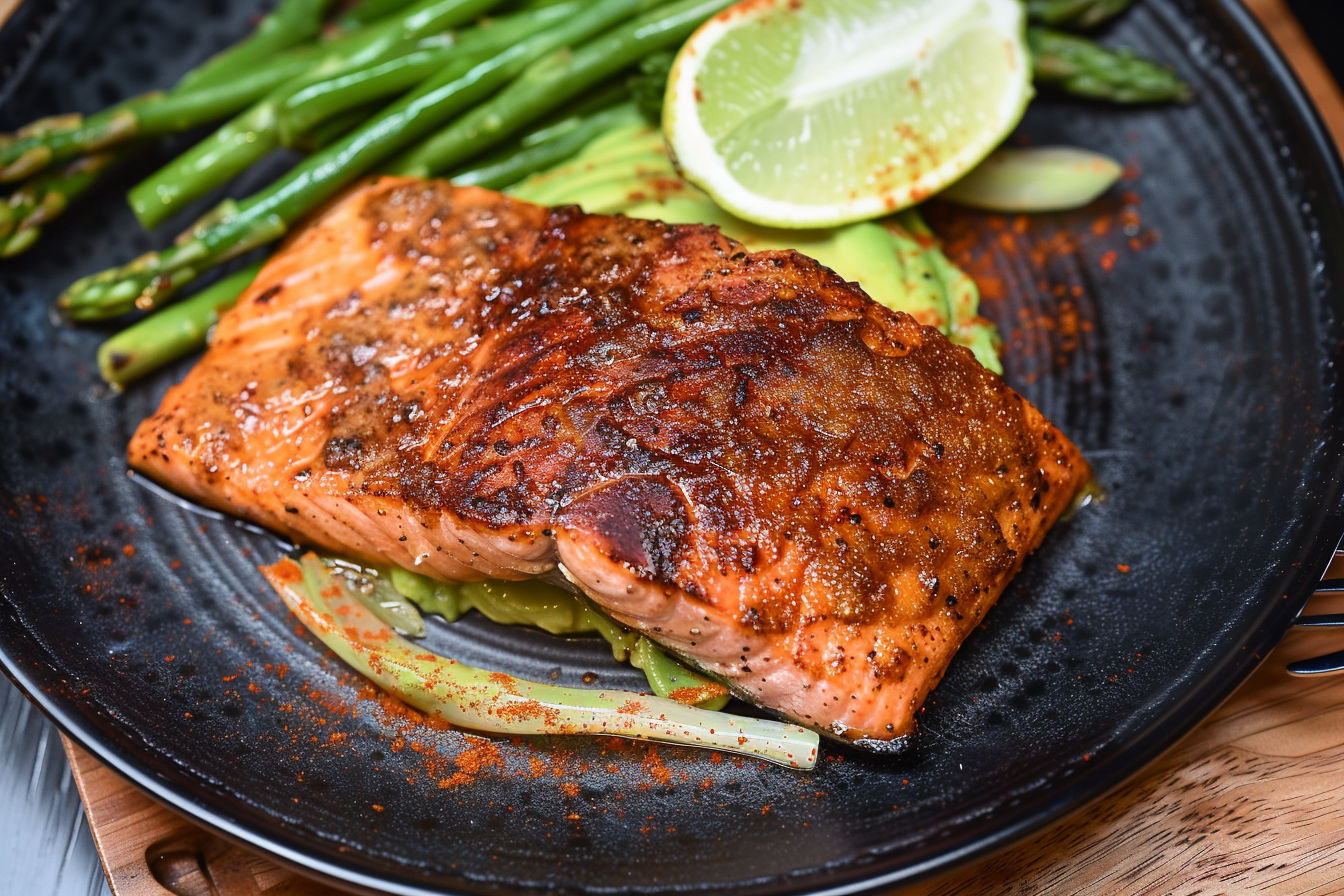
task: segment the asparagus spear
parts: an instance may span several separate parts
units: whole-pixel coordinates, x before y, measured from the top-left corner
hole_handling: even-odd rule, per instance
[[[423,138],[457,113],[491,95],[539,57],[603,31],[650,5],[650,0],[595,0],[576,14],[516,44],[486,62],[471,66],[453,65],[339,141],[305,159],[271,186],[236,204],[232,215],[195,230],[188,238],[167,250],[146,254],[124,266],[89,276],[72,284],[58,300],[59,307],[75,320],[104,319],[136,308],[154,308],[200,272],[229,258],[279,237],[300,217],[394,152]],[[685,2],[668,8],[679,24]]]
[[[34,122],[7,141],[0,141],[0,182],[22,180],[53,164],[69,160],[139,137],[159,136],[177,132],[224,118],[253,102],[278,85],[306,71],[312,63],[305,52],[276,57],[270,63],[226,83],[166,93],[156,92],[129,99],[90,116],[65,115]]]
[[[539,117],[544,111],[579,94],[649,54],[680,43],[703,21],[729,4],[729,0],[681,0],[651,11],[576,48],[559,50],[533,64],[494,98],[468,113],[435,136],[391,164],[391,172],[420,176],[459,165],[484,148],[494,145]]]
[[[351,133],[379,111],[383,104],[375,102],[352,107],[337,113],[305,133],[295,136],[288,145],[304,154],[310,154],[328,146]]]
[[[330,47],[299,46],[314,34],[329,0],[286,0],[260,27],[272,22],[263,40],[260,31],[256,37],[212,60],[201,67],[210,71],[189,72],[171,92],[152,92],[122,102],[90,116],[62,115],[34,122],[8,139],[0,138],[0,182],[21,180],[52,164],[71,159],[140,136],[159,136],[214,122],[236,113],[282,84],[307,73],[318,60],[333,53]],[[351,53],[366,34],[349,35],[350,43],[335,42],[338,50]],[[396,26],[379,22],[380,34]]]
[[[457,185],[473,185],[496,189],[502,189],[517,183],[532,174],[549,168],[569,158],[599,135],[613,129],[636,123],[640,115],[632,104],[623,103],[585,115],[571,116],[523,137],[518,142],[518,146],[478,161],[452,175],[450,179]]]
[[[43,226],[61,214],[72,201],[92,187],[102,173],[111,168],[124,157],[124,153],[104,152],[78,159],[56,172],[45,172],[23,183],[7,202],[0,205],[0,258],[16,255],[30,247],[39,237]]]
[[[185,88],[197,88],[220,85],[246,73],[257,65],[271,58],[278,52],[308,41],[317,36],[332,0],[281,0],[275,10],[259,22],[250,37],[212,57],[182,78],[178,86]]]
[[[341,14],[338,21],[340,26],[343,30],[352,30],[369,24],[382,18],[399,12],[409,4],[412,0],[365,0],[352,8]]]
[[[154,227],[188,203],[236,176],[281,144],[281,111],[291,98],[304,95],[327,83],[338,88],[318,93],[319,111],[303,123],[305,131],[326,116],[379,96],[367,86],[371,79],[379,82],[383,95],[415,85],[449,60],[453,42],[439,33],[474,19],[500,0],[421,0],[399,16],[329,43],[307,71],[272,90],[268,95],[133,188],[127,197],[142,226]],[[387,67],[402,74],[400,80],[388,85]],[[429,47],[411,50],[420,40],[434,36]]]
[[[105,341],[98,353],[100,371],[106,381],[120,388],[203,345],[219,314],[233,304],[255,275],[255,266],[222,280],[198,294],[148,316]],[[569,157],[599,134],[636,121],[639,115],[629,103],[623,103],[559,120],[520,138],[517,148],[501,153],[453,175],[454,182],[497,188],[507,186]]]
[[[99,370],[105,381],[119,388],[200,347],[221,313],[231,307],[255,277],[262,264],[258,262],[222,279],[189,299],[147,317],[103,342],[97,353]]]
[[[1108,49],[1089,39],[1039,26],[1027,28],[1027,36],[1033,59],[1035,82],[1056,87],[1073,95],[1119,103],[1183,102],[1190,98],[1189,88],[1173,71],[1125,49]]]
[[[483,60],[550,25],[571,16],[582,8],[583,0],[566,0],[535,10],[525,10],[487,22],[461,33],[453,41],[429,43],[412,52],[364,66],[350,67],[334,75],[315,80],[288,94],[276,109],[276,123],[281,141],[287,144],[335,114],[353,105],[382,99],[418,84],[455,59],[474,58]]]
[[[1133,0],[1026,0],[1026,9],[1029,20],[1035,23],[1077,30],[1091,30],[1117,16],[1129,7]]]

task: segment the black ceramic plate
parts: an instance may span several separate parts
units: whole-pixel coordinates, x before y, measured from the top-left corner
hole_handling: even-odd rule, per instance
[[[1236,3],[1144,0],[1115,28],[1112,39],[1173,62],[1197,90],[1191,106],[1124,111],[1059,101],[1037,103],[1022,130],[1035,141],[1091,145],[1134,163],[1123,190],[1084,213],[1048,218],[1017,234],[1012,222],[937,213],[940,227],[978,236],[957,241],[964,260],[987,277],[987,310],[1005,329],[1008,377],[1083,446],[1106,496],[1059,526],[964,649],[928,707],[913,751],[894,761],[830,749],[810,775],[684,751],[588,740],[496,741],[415,723],[369,695],[286,614],[253,568],[279,552],[272,538],[186,508],[126,477],[122,445],[180,368],[119,396],[102,389],[91,362],[100,333],[55,326],[47,309],[66,281],[164,242],[172,233],[140,234],[117,195],[156,160],[148,157],[61,222],[35,253],[0,265],[0,504],[0,649],[8,672],[68,733],[158,798],[216,829],[335,879],[399,891],[843,892],[911,879],[1005,843],[1085,803],[1145,764],[1208,713],[1279,639],[1318,578],[1341,530],[1340,360],[1344,227],[1339,167],[1299,88]],[[0,36],[0,130],[55,111],[92,108],[164,83],[243,30],[252,5],[137,1],[26,2]],[[590,641],[560,641],[470,621],[434,627],[434,648],[532,677],[639,684]]]

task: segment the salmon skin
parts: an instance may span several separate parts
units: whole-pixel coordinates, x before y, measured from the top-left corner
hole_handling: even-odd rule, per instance
[[[876,749],[895,747],[912,731],[918,709],[959,647],[1090,475],[1078,449],[1018,393],[935,330],[881,306],[818,262],[789,250],[749,253],[713,228],[585,214],[575,207],[546,208],[450,183],[387,178],[364,184],[337,201],[279,252],[221,322],[208,352],[132,437],[131,465],[185,495],[332,552],[403,566],[447,581],[561,576],[619,622],[646,634],[747,698],[822,732]]]

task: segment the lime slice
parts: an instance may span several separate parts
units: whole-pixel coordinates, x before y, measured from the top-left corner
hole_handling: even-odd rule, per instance
[[[722,207],[747,220],[778,227],[828,226],[879,216],[918,202],[966,173],[1000,143],[1020,119],[1032,93],[1029,58],[1023,36],[1023,14],[1020,0],[746,0],[710,19],[685,43],[673,66],[664,105],[663,129],[684,176],[707,191]]]

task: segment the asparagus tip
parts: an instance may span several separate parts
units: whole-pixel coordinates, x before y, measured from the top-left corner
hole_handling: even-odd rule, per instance
[[[55,130],[67,130],[77,127],[84,121],[84,117],[78,113],[66,113],[44,117],[33,121],[18,130],[14,136],[18,139],[43,136]]]
[[[0,242],[0,258],[7,258],[15,256],[25,251],[35,244],[41,233],[41,229],[37,227],[26,227],[10,235]]]
[[[44,145],[38,145],[25,150],[11,162],[0,169],[0,182],[9,182],[21,180],[43,169],[51,162],[52,152],[50,148]]]

